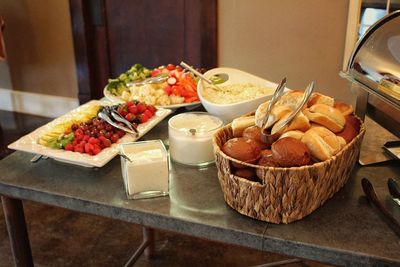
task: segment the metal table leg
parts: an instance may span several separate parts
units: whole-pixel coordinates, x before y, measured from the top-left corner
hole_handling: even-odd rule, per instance
[[[22,201],[17,199],[10,198],[5,196],[1,196],[2,203],[5,219],[10,241],[11,247],[12,252],[16,266],[34,266],[33,261],[30,244],[25,221],[23,208]]]
[[[155,233],[154,229],[146,227],[143,226],[143,240],[139,247],[138,248],[131,257],[125,265],[125,267],[129,267],[133,265],[139,258],[143,252],[147,258],[151,258],[154,256],[155,246],[155,239],[154,235]]]

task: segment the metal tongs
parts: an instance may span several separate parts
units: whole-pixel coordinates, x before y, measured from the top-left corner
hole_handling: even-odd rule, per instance
[[[265,143],[271,143],[278,138],[282,129],[292,122],[292,121],[308,101],[312,93],[314,88],[315,82],[313,81],[308,85],[305,91],[302,99],[298,106],[295,109],[287,118],[283,120],[278,122],[279,126],[274,132],[268,133],[267,129],[268,129],[270,125],[267,125],[268,119],[271,114],[271,110],[283,94],[286,84],[286,77],[282,79],[282,80],[275,91],[273,96],[267,108],[266,115],[263,121],[263,125],[261,133],[262,133],[262,138]]]
[[[371,182],[366,178],[362,178],[361,185],[362,183],[362,188],[367,198],[382,214],[385,217],[386,221],[393,231],[400,237],[400,224],[394,217],[385,207],[381,202],[378,197]],[[399,197],[398,187],[394,180],[389,179],[388,182],[389,192],[394,194],[393,197]],[[393,183],[394,183],[396,188],[391,188],[393,187]]]
[[[114,127],[134,135],[135,137],[139,136],[139,132],[138,132],[137,128],[124,118],[116,111],[111,107],[109,106],[104,106],[100,112],[98,114],[99,117]],[[125,127],[113,121],[110,117],[110,116],[114,118],[116,120],[123,123],[123,124],[127,126],[128,127]]]
[[[127,88],[128,87],[137,86],[141,86],[147,84],[156,84],[165,82],[168,78],[169,76],[166,74],[159,74],[159,75],[142,80],[141,81],[133,82],[126,83]]]

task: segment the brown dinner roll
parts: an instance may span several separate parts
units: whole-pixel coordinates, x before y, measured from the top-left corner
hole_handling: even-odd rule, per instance
[[[353,115],[350,115],[346,116],[346,123],[348,123],[352,125],[357,132],[357,134],[360,130],[361,123],[359,119],[355,116]]]
[[[268,167],[280,167],[278,163],[274,161],[274,160],[272,156],[272,151],[268,149],[264,149],[266,150],[262,150],[260,159],[259,160],[257,164],[258,165]],[[265,170],[262,168],[256,168],[256,175],[262,182],[264,174]]]
[[[301,166],[309,164],[311,160],[310,156],[310,152],[306,145],[300,141],[294,138],[290,137],[286,137],[279,140],[272,144],[271,148],[272,152],[273,160],[283,167],[290,167]]]
[[[261,149],[259,143],[251,139],[240,137],[238,138],[234,138],[230,139],[223,145],[222,150],[225,154],[240,161],[247,163],[253,163],[257,162],[260,157]],[[238,168],[242,168],[246,166],[232,162],[232,166],[233,165]]]
[[[346,142],[347,143],[348,143],[358,135],[360,126],[360,122],[359,121],[355,116],[349,115],[350,116],[346,116],[346,122],[343,131],[335,134],[338,136],[340,136],[344,138]]]
[[[246,167],[248,168],[239,168],[234,171],[234,175],[235,175],[242,178],[252,181],[257,182],[259,181],[256,175],[254,168]]]
[[[262,141],[261,132],[261,128],[257,126],[254,125],[254,126],[247,127],[243,132],[242,137],[245,138],[252,139],[259,143],[261,149],[264,149],[268,147],[267,144]]]

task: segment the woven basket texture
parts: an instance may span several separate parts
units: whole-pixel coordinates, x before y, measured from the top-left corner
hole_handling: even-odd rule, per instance
[[[244,163],[228,156],[222,152],[221,148],[226,141],[233,137],[230,123],[214,134],[213,142],[219,181],[226,203],[241,214],[260,220],[278,224],[283,223],[287,224],[301,219],[306,216],[322,205],[338,191],[346,183],[350,176],[353,167],[358,159],[362,139],[365,133],[364,123],[361,123],[360,133],[335,156],[325,161],[306,166],[289,168],[267,167]],[[263,170],[263,182],[255,182],[236,176],[231,173],[231,161],[232,161]]]

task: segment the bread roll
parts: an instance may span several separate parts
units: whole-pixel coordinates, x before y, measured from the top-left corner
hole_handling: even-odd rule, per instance
[[[314,122],[326,127],[333,132],[339,132],[343,130],[345,122],[345,118],[339,110],[330,106],[323,104],[315,104],[308,109],[304,110],[304,114],[307,116],[310,121]]]
[[[258,162],[257,165],[269,167],[279,167],[279,164],[273,160],[272,153],[272,151],[266,149],[261,152],[261,157]],[[256,175],[262,182],[263,180],[265,170],[261,168],[257,168],[256,171]]]
[[[244,129],[245,129],[251,126],[255,125],[255,116],[245,116],[247,117],[242,117],[236,118],[232,121],[231,128],[232,126],[233,135],[236,137],[241,137],[243,133]]]
[[[352,106],[348,104],[343,102],[337,101],[336,103],[335,101],[334,108],[338,109],[344,116],[346,116],[352,114],[353,112],[354,111]]]
[[[325,127],[314,127],[305,132],[305,133],[301,140],[308,148],[310,150],[312,157],[313,157],[321,161],[331,158],[332,156],[336,154],[345,146],[346,142],[342,137],[336,135]]]
[[[276,102],[276,106],[284,106],[288,107],[292,110],[296,109],[297,107],[300,103],[303,97],[304,93],[303,91],[296,90],[283,94],[282,97]]]
[[[225,154],[240,161],[247,163],[253,163],[257,162],[260,157],[261,153],[261,149],[259,143],[251,139],[248,139],[240,137],[238,138],[234,138],[230,139],[223,145],[222,150]],[[246,166],[232,162],[233,165],[238,168],[242,168]]]
[[[275,105],[272,109],[268,118],[265,128],[269,128],[277,121],[284,116],[284,115],[289,114],[293,111],[292,110],[291,108],[287,106],[281,106]],[[259,106],[256,111],[255,116],[255,123],[258,127],[262,128],[263,126],[263,121],[266,115],[267,109],[270,102],[271,101],[267,101]]]
[[[358,133],[360,130],[361,123],[360,121],[356,116],[352,115],[348,115],[347,117],[346,115],[346,123],[348,123],[352,125]]]
[[[285,137],[273,143],[271,147],[273,160],[283,167],[288,167],[303,166],[309,164],[311,161],[310,152],[306,145],[300,141],[294,138],[290,137]]]
[[[310,98],[310,99],[307,104],[308,107],[310,107],[316,104],[323,104],[334,107],[334,99],[331,97],[318,93],[313,93]]]
[[[301,140],[302,136],[303,138],[304,132],[297,130],[292,130],[290,131],[284,132],[280,137],[280,139],[286,137],[290,137],[294,138],[298,140]]]
[[[255,125],[253,126],[247,127],[243,132],[242,137],[245,138],[252,139],[259,143],[261,149],[265,149],[271,146],[267,146],[267,144],[263,142],[261,131],[261,128]]]
[[[358,135],[359,131],[360,123],[358,119],[354,116],[351,115],[347,116],[346,117],[346,122],[343,131],[335,134],[338,136],[340,136],[344,138],[346,142],[347,143],[348,143]]]
[[[257,182],[258,180],[254,168],[246,167],[248,168],[242,168],[236,169],[233,174],[239,177],[244,178],[251,181]]]
[[[285,114],[279,121],[275,123],[271,130],[271,134],[274,134],[278,132],[282,133],[288,131],[295,130],[299,130],[304,132],[308,130],[310,128],[310,124],[309,119],[305,116],[303,112],[300,111],[292,121],[292,122],[287,125],[287,126],[280,130],[280,129],[286,118],[290,116],[290,112],[289,114]]]

